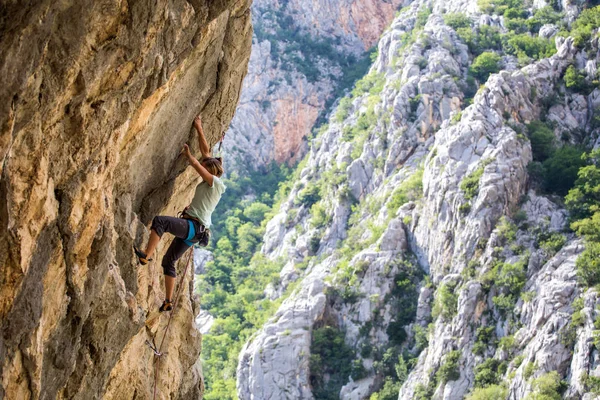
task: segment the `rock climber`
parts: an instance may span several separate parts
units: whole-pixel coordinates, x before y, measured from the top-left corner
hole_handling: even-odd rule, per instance
[[[152,222],[151,231],[146,250],[142,251],[134,246],[134,251],[141,265],[145,265],[149,262],[164,232],[172,233],[175,237],[162,260],[165,283],[165,299],[159,311],[163,312],[173,310],[173,293],[176,277],[175,263],[193,244],[197,243],[207,247],[210,233],[211,215],[218,203],[226,187],[220,178],[223,173],[222,158],[213,158],[202,128],[201,118],[197,116],[193,121],[193,125],[198,134],[202,158],[199,162],[191,153],[186,143],[181,152],[201,177],[202,181],[196,186],[195,193],[190,205],[183,211],[180,218],[165,216],[155,216]]]

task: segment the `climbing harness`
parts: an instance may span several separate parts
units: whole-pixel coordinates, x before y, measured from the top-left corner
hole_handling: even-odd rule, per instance
[[[210,239],[210,229],[206,228],[199,219],[190,216],[185,212],[188,210],[189,206],[184,208],[184,210],[180,211],[177,215],[178,218],[187,219],[189,226],[188,235],[184,241],[189,247],[194,245],[203,247],[207,246]],[[194,221],[200,224],[201,229],[197,235],[195,226],[192,221]],[[197,241],[195,242],[191,241],[195,238]]]
[[[192,220],[188,219],[187,220],[189,226],[187,238],[183,241],[189,246],[193,246],[195,244],[191,240],[195,237],[196,233],[194,224],[193,224]]]
[[[173,314],[174,314],[177,308],[178,301],[183,285],[183,281],[187,273],[192,257],[193,251],[189,253],[189,254],[185,269],[178,286],[177,291],[175,298],[175,302],[173,304],[173,308],[170,313],[167,325],[165,329],[165,332],[159,346],[157,347],[154,342],[154,338],[152,343],[148,340],[146,340],[146,343],[154,353],[156,357],[155,361],[154,380],[154,390],[153,399],[156,399],[157,388],[158,370],[158,366],[163,353],[161,352],[164,341],[168,334],[169,329]],[[194,229],[191,224],[190,226],[190,230]],[[189,239],[189,233],[188,235],[188,241]]]

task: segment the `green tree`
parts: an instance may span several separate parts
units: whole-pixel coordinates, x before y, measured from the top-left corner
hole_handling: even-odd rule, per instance
[[[471,74],[480,81],[485,82],[488,78],[490,74],[498,72],[500,69],[500,63],[501,57],[497,54],[493,52],[485,52],[476,57],[471,66],[470,69]]]
[[[473,392],[466,397],[465,400],[505,400],[508,394],[508,390],[506,387],[499,385],[492,385],[482,388],[477,388],[473,390]]]
[[[515,296],[508,294],[503,293],[499,295],[492,298],[493,303],[498,310],[504,315],[508,313],[513,309],[516,302]]]
[[[458,363],[461,356],[461,352],[457,350],[449,352],[446,356],[445,360],[441,367],[437,370],[436,376],[439,382],[445,383],[449,381],[457,380],[460,376],[460,371]]]
[[[527,31],[528,27],[526,21],[527,16],[528,12],[521,8],[509,8],[504,11],[504,24],[507,29],[512,32],[517,33],[522,33]]]
[[[415,388],[414,393],[413,400],[431,400],[432,396],[434,395],[436,384],[435,380],[430,380],[429,384],[430,385],[426,386],[421,383],[417,384]]]
[[[470,200],[474,198],[478,194],[479,190],[479,182],[485,170],[485,167],[491,163],[493,159],[486,159],[482,160],[480,166],[470,174],[463,179],[460,184],[460,188],[464,193],[465,199]]]
[[[254,253],[258,245],[262,239],[262,231],[259,226],[258,229],[253,223],[249,222],[244,224],[237,229],[238,242],[238,246],[237,251],[245,257],[250,258]]]
[[[398,362],[395,367],[396,374],[398,378],[399,383],[402,384],[407,379],[408,375],[408,368],[405,361],[403,356],[399,354],[398,361]]]
[[[316,228],[321,228],[325,226],[330,222],[332,217],[328,214],[324,206],[320,203],[315,203],[311,208],[310,212],[312,217],[311,221],[311,225]]]
[[[521,1],[517,0],[478,0],[477,3],[481,11],[487,14],[495,14],[502,15],[507,9],[512,8],[518,8],[522,7]]]
[[[556,52],[556,48],[554,42],[547,39],[532,36],[526,33],[516,34],[511,33],[504,36],[503,39],[503,48],[506,53],[517,56],[520,59],[538,59],[550,57]]]
[[[478,54],[477,49],[477,37],[476,32],[474,32],[472,28],[468,27],[461,28],[456,28],[456,32],[459,37],[468,47],[472,54]]]
[[[448,13],[443,16],[445,24],[451,27],[455,30],[461,28],[469,28],[472,22],[470,18],[466,14],[462,13]]]
[[[441,285],[436,296],[435,302],[432,311],[432,315],[434,319],[441,315],[445,319],[449,319],[453,317],[457,312],[458,300],[458,293],[456,293],[456,283],[446,283]]]
[[[219,380],[215,382],[211,385],[211,389],[209,393],[204,393],[203,399],[208,400],[236,400],[237,396],[235,395],[236,391],[236,380],[231,378],[226,380]]]
[[[563,14],[555,11],[551,6],[546,6],[536,10],[532,18],[528,19],[526,22],[531,32],[537,33],[542,26],[546,24],[552,24],[561,23],[563,16]]]
[[[526,282],[526,265],[524,261],[520,261],[515,263],[501,263],[498,269],[495,282],[497,286],[503,289],[507,292],[515,296],[519,294]]]
[[[246,218],[252,222],[257,225],[264,219],[267,212],[271,211],[270,207],[260,202],[254,202],[244,209],[243,214]]]
[[[541,162],[550,157],[554,151],[555,147],[555,136],[552,130],[551,130],[543,123],[539,121],[534,121],[527,125],[533,156],[533,160]]]
[[[326,325],[320,328],[314,329],[312,334],[310,364],[310,380],[315,398],[322,399],[338,399],[339,395],[339,391],[350,375],[352,368],[352,361],[355,356],[354,351],[349,346],[345,344],[344,333],[334,327]]]
[[[340,100],[335,117],[335,120],[340,123],[342,123],[348,116],[352,107],[352,98],[348,97],[345,97]]]
[[[589,9],[584,9],[573,24],[570,34],[574,39],[574,44],[579,47],[589,46],[592,37],[592,33],[596,28],[600,27],[600,5]]]
[[[445,318],[450,318],[455,315],[457,311],[458,302],[458,298],[457,283],[449,283],[444,285],[440,289],[440,302],[442,306],[442,313]]]
[[[564,78],[565,86],[570,89],[577,91],[588,91],[589,86],[585,79],[585,76],[572,65],[570,65],[567,69],[565,73]]]
[[[554,151],[553,155],[542,163],[544,170],[544,187],[547,191],[565,196],[573,186],[577,178],[578,170],[586,164],[582,159],[583,151],[580,147],[570,145],[566,145]]]
[[[580,279],[585,285],[590,286],[600,283],[600,243],[595,241],[587,240],[585,244],[585,249],[576,261],[577,274]]]
[[[487,25],[480,25],[475,31],[470,27],[461,27],[456,29],[457,34],[465,43],[469,47],[469,51],[475,55],[480,55],[483,51],[490,50],[502,50],[502,34],[498,28]]]
[[[229,237],[234,238],[236,237],[236,233],[239,226],[241,226],[242,222],[239,217],[234,216],[230,216],[225,219],[225,232],[227,235],[226,237],[229,242]],[[225,249],[222,244],[221,248],[222,250],[226,250]],[[232,246],[231,249],[227,249],[228,251],[232,251]],[[218,246],[218,241],[217,244]]]
[[[579,235],[585,237],[585,249],[576,262],[578,276],[583,283],[590,286],[600,283],[600,169],[597,165],[600,161],[600,150],[595,150],[583,157],[589,164],[579,169],[575,185],[569,192],[565,199],[565,203],[571,214],[571,228]]]
[[[556,371],[551,371],[551,372],[544,374],[533,380],[532,384],[533,390],[524,400],[558,400],[562,399],[561,393],[565,387]]]
[[[417,13],[416,18],[415,25],[415,29],[418,29],[423,27],[426,23],[428,19],[429,15],[431,15],[432,11],[432,9],[428,7],[421,7]]]
[[[598,211],[598,206],[592,205],[586,210],[594,213],[590,216],[577,220],[572,223],[571,228],[575,230],[579,235],[584,236],[588,239],[593,241],[600,242],[600,230],[597,228],[600,228],[600,214]],[[579,188],[569,191],[569,196],[574,192],[580,192]],[[577,204],[576,207],[580,209],[586,206],[585,202],[584,204]],[[585,215],[582,211],[580,215]]]
[[[403,181],[401,183],[393,192],[386,206],[391,215],[395,215],[400,207],[410,201],[413,201],[419,199],[423,196],[423,167],[419,167],[415,172]]]
[[[500,360],[492,359],[486,359],[484,362],[475,366],[474,371],[475,376],[474,387],[477,388],[485,387],[498,384],[501,380],[501,375],[499,372],[499,368],[501,364]]]
[[[598,165],[600,162],[600,148],[582,156],[584,160],[589,164],[579,169],[575,185],[569,192],[565,199],[565,203],[570,212],[573,221],[581,220],[590,217],[597,212],[600,205],[600,169]],[[575,225],[572,229],[579,230]],[[584,232],[579,233],[584,235]]]
[[[501,42],[502,34],[498,28],[487,25],[481,25],[478,29],[477,42],[478,54],[485,50],[501,50],[502,40]]]
[[[384,385],[378,392],[374,393],[370,396],[369,400],[397,400],[401,385],[399,382],[394,382],[392,378],[386,377]]]
[[[302,204],[310,208],[310,207],[321,199],[320,186],[311,183],[306,187],[298,193],[297,200],[297,204]]]

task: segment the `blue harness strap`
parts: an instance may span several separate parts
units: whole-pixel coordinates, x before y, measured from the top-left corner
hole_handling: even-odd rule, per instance
[[[190,246],[194,245],[194,242],[190,241],[196,236],[195,227],[192,221],[188,219],[187,221],[189,226],[188,232],[188,236],[187,237],[184,241],[188,246]]]

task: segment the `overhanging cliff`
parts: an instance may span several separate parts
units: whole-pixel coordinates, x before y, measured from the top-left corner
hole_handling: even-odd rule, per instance
[[[138,269],[130,247],[147,239],[146,225],[156,213],[172,214],[186,203],[197,178],[178,155],[183,144],[191,139],[192,151],[198,147],[191,130],[192,117],[201,112],[210,143],[215,144],[233,116],[250,53],[251,39],[250,0],[192,1],[45,1],[4,4],[0,16],[0,72],[3,82],[0,91],[0,314],[2,318],[0,342],[1,398],[150,398],[154,379],[152,351],[144,341],[162,338],[167,317],[156,312],[162,298],[162,270],[157,262]],[[202,389],[199,364],[200,336],[193,324],[194,306],[188,279],[167,340],[158,380],[160,398],[198,398]],[[156,259],[165,252],[160,247]]]

